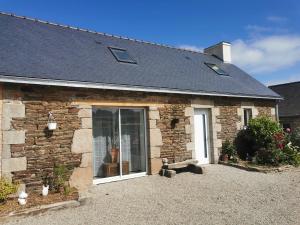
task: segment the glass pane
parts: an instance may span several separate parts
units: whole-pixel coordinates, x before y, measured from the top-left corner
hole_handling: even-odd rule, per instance
[[[120,175],[119,163],[119,110],[111,108],[103,108],[101,109],[97,108],[93,108],[93,129],[94,151],[94,157],[93,155],[94,163],[94,177],[107,177],[116,176]]]
[[[135,173],[142,172],[146,172],[146,160],[145,137],[145,131],[144,110],[142,109],[121,109],[121,144],[122,154],[121,152],[122,158],[122,175],[130,174]]]
[[[117,60],[121,62],[136,63],[136,61],[131,58],[127,51],[127,50],[124,49],[110,48],[111,51]]]

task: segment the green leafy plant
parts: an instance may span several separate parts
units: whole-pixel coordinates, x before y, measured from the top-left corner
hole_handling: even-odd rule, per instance
[[[292,145],[292,143],[290,142],[283,148],[282,152],[284,153],[285,157],[283,162],[286,164],[294,165],[295,166],[299,166],[300,164],[300,154],[299,147],[297,146]]]
[[[253,149],[254,147],[256,151],[260,148],[264,148],[268,149],[268,148],[272,147],[273,142],[274,138],[274,134],[282,132],[281,128],[277,122],[268,117],[257,117],[259,118],[251,119],[249,122],[248,128],[249,134],[252,138],[254,142],[254,144]]]
[[[65,185],[64,188],[64,195],[69,195],[71,192],[71,187],[69,185]]]
[[[55,189],[57,192],[61,192],[64,187],[67,180],[67,176],[68,172],[67,167],[64,165],[55,165],[53,171],[53,185]]]
[[[295,146],[299,147],[300,150],[300,129],[300,128],[296,128],[296,129],[291,131],[290,136],[290,140],[294,146]]]
[[[234,156],[236,156],[236,150],[234,145],[227,139],[222,145],[222,154],[224,155],[228,155],[228,159],[230,159]]]
[[[6,201],[8,196],[11,194],[16,193],[19,185],[18,184],[14,184],[6,179],[4,178],[0,178],[0,203],[4,202]]]

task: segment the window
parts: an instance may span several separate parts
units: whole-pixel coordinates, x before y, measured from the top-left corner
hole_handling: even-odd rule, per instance
[[[207,65],[207,66],[218,74],[220,75],[229,76],[225,71],[220,68],[215,64],[207,63],[204,64]]]
[[[112,53],[114,57],[115,57],[117,61],[122,62],[136,64],[137,62],[128,54],[127,50],[123,49],[116,48],[110,47],[109,48],[109,49]]]
[[[252,109],[246,108],[244,110],[244,126],[248,126],[250,119],[252,119]]]

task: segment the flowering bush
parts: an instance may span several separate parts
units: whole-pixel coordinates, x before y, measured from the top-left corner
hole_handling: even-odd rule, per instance
[[[239,157],[245,160],[247,155],[252,157],[256,155],[257,151],[261,149],[272,149],[273,145],[274,135],[281,132],[282,130],[277,122],[272,120],[267,117],[258,117],[250,120],[246,130],[241,130],[238,134],[235,143]]]
[[[272,146],[271,148],[267,149],[262,149],[257,152],[257,162],[260,164],[272,164],[270,165],[288,164],[298,166],[300,165],[300,156],[299,147],[293,145],[291,141],[291,133],[290,131],[286,132],[281,131],[274,134],[272,144],[268,147]]]
[[[300,129],[298,132],[294,133],[290,130],[283,131],[283,130],[276,121],[271,120],[270,118],[264,117],[261,117],[250,120],[249,125],[247,129],[242,131],[239,133],[235,142],[237,146],[237,150],[239,155],[242,159],[245,159],[245,155],[255,156],[256,160],[258,164],[267,164],[271,165],[288,164],[299,166],[300,164],[300,151],[298,145],[300,141]],[[245,149],[245,142],[248,145]]]
[[[291,141],[293,145],[298,146],[300,149],[300,128],[296,128],[296,129],[289,132],[287,131],[290,135],[290,141]]]

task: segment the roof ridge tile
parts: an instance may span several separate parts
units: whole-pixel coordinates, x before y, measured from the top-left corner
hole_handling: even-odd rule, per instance
[[[113,37],[125,40],[127,40],[140,43],[154,45],[156,46],[169,48],[181,51],[184,51],[192,53],[196,53],[205,55],[209,55],[208,54],[203,52],[186,49],[173,46],[165,44],[163,44],[147,41],[122,36],[110,34],[104,32],[100,32],[73,26],[65,25],[48,21],[44,20],[36,19],[38,18],[33,18],[25,16],[20,16],[12,13],[8,13],[0,11],[0,14],[14,17],[29,20],[35,22],[56,26],[64,28],[72,29],[72,30],[88,32],[90,33],[97,34],[109,37]]]

